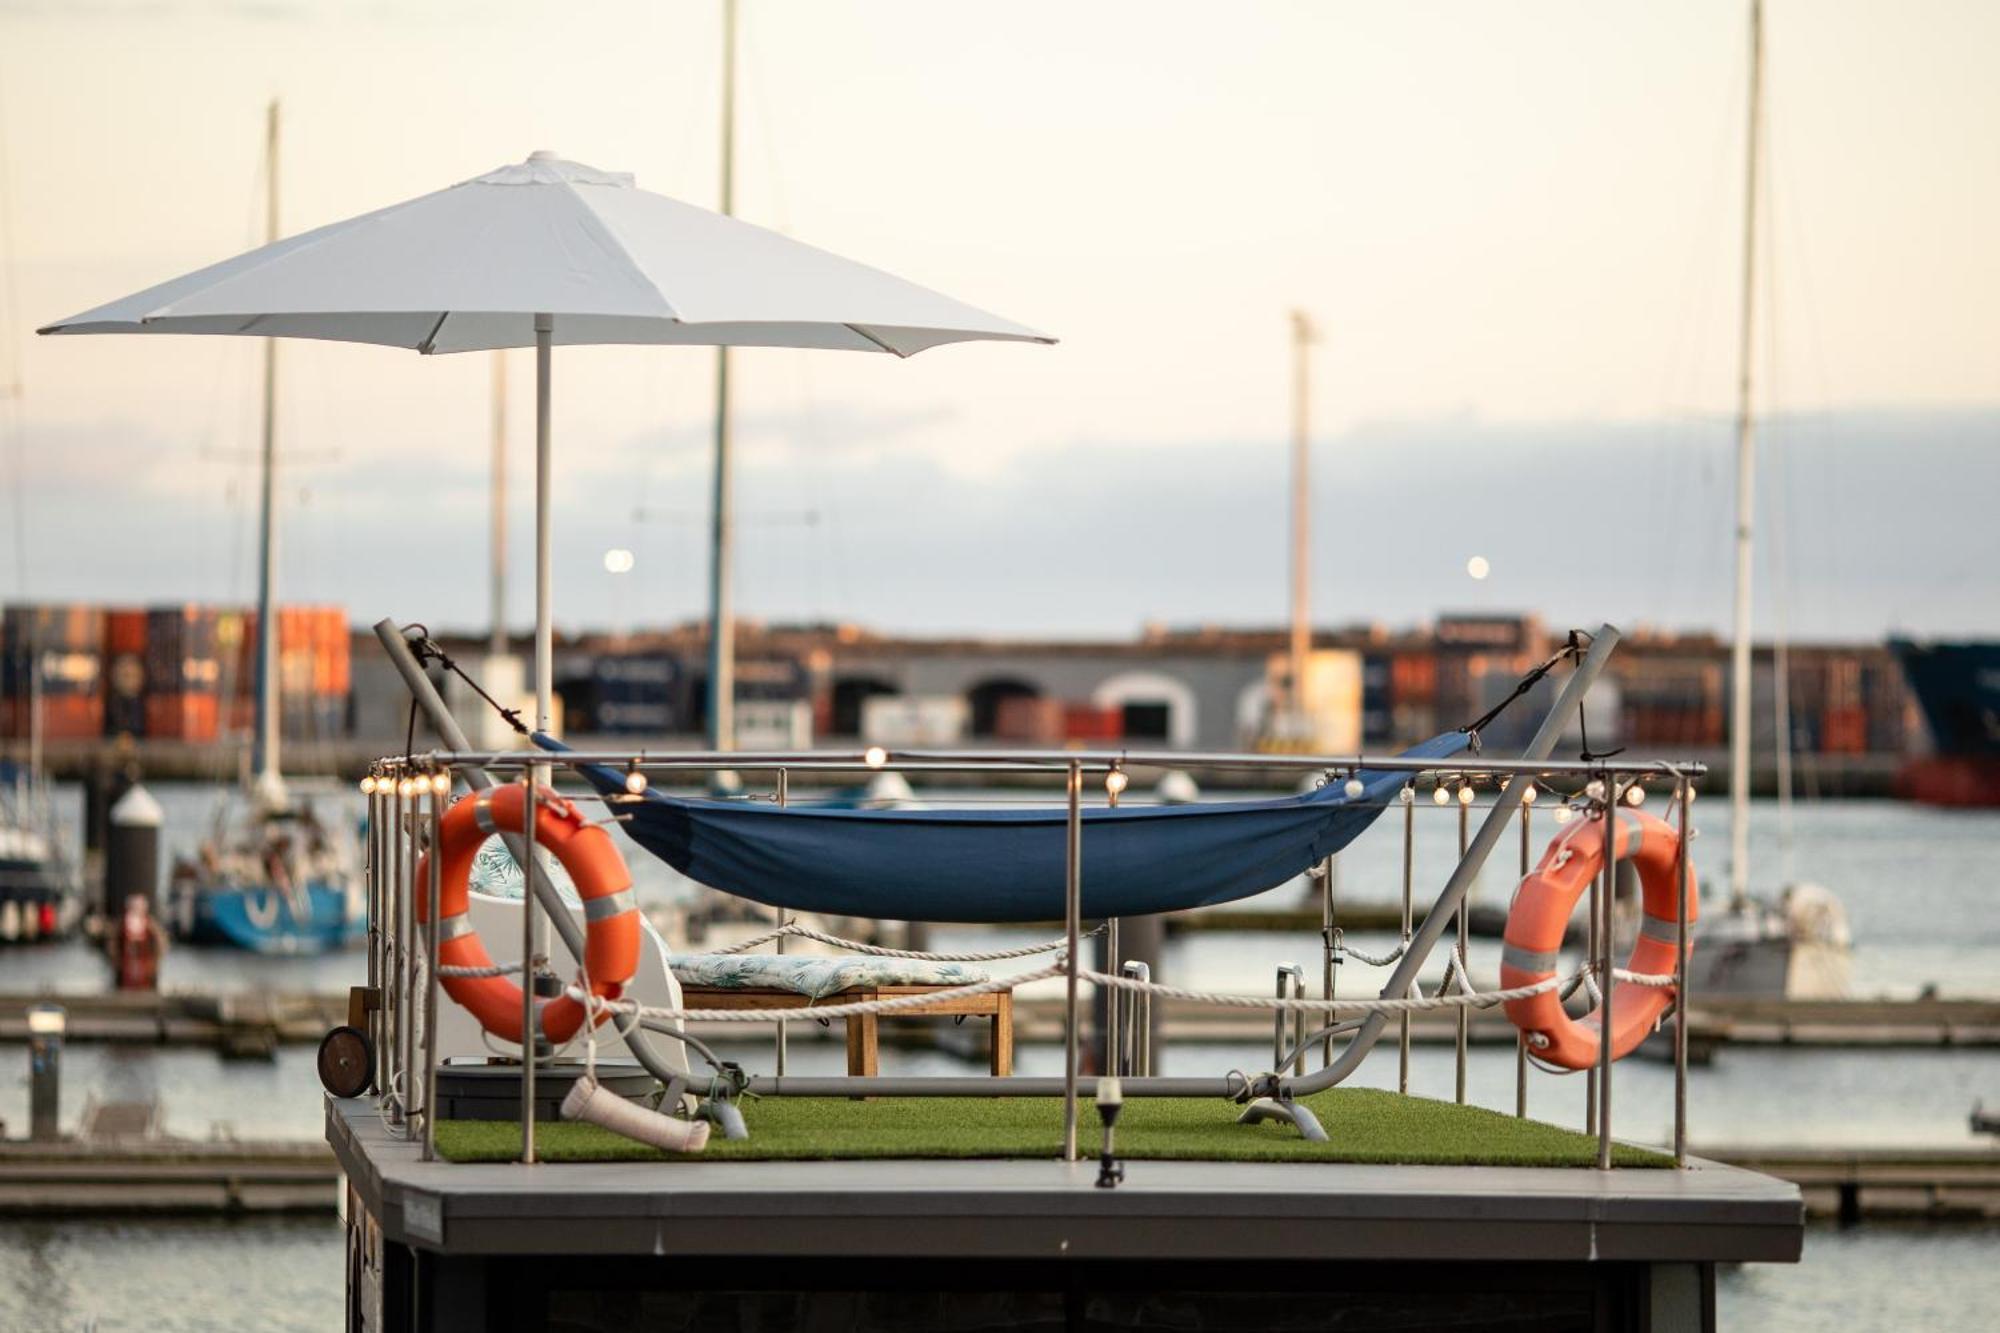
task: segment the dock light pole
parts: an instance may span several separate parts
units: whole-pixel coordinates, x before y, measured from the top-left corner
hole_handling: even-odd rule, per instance
[[[30,1039],[30,1138],[38,1143],[59,1139],[60,1059],[66,1027],[66,1010],[62,1005],[34,1004],[27,1008],[27,1022]]]

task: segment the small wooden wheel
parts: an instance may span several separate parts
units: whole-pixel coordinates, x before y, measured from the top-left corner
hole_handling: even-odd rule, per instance
[[[353,1098],[364,1094],[372,1084],[374,1056],[372,1045],[364,1032],[352,1026],[342,1025],[330,1029],[320,1044],[317,1057],[317,1070],[323,1086],[329,1094],[337,1098]]]

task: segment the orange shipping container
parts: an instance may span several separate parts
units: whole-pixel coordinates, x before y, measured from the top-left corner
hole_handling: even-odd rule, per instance
[[[1121,708],[1100,708],[1090,705],[1070,704],[1063,708],[1063,736],[1068,740],[1114,742],[1123,738],[1123,713]]]
[[[214,742],[219,734],[219,699],[211,693],[152,694],[146,701],[146,733],[149,738],[176,739],[200,743]]]
[[[143,656],[146,650],[147,632],[147,612],[142,609],[118,609],[105,612],[105,627],[104,650],[107,657],[125,654]]]
[[[998,702],[994,715],[993,735],[997,738],[1037,746],[1053,746],[1061,740],[1064,722],[1064,709],[1060,700],[1029,696],[1017,696],[1003,699]]]
[[[1862,754],[1867,750],[1867,716],[1864,709],[1858,707],[1830,708],[1822,713],[1821,752],[1829,754]]]

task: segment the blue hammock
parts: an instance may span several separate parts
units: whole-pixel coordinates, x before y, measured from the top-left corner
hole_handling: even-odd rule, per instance
[[[622,798],[613,806],[632,840],[690,878],[713,888],[780,908],[877,919],[977,923],[1035,922],[1061,919],[1065,910],[1065,813],[1062,809],[878,810],[776,805],[665,796],[650,790],[638,801],[625,794],[623,770],[581,763],[573,766],[600,794]],[[1158,913],[1238,900],[1278,886],[1356,839],[1411,774],[1362,771],[1363,795],[1348,799],[1340,782],[1290,798],[1167,806],[1096,807],[1082,813],[1083,916],[1090,919]],[[1468,737],[1454,730],[1406,751],[1404,757],[1444,760],[1464,750]],[[557,753],[568,748],[539,733],[535,743]]]

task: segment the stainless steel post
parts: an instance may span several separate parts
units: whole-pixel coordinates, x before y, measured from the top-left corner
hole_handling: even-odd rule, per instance
[[[1102,994],[1104,1034],[1103,1073],[1118,1075],[1122,1044],[1120,1028],[1124,1004],[1121,990],[1112,986],[1099,986]],[[1119,975],[1121,967],[1119,931],[1119,920],[1111,917],[1105,923],[1104,945],[1105,961],[1102,971],[1109,975]]]
[[[1273,1010],[1273,1040],[1272,1069],[1274,1073],[1302,1072],[1303,1051],[1291,1050],[1292,1060],[1287,1061],[1287,1026],[1297,1028],[1297,1037],[1302,1038],[1304,1034],[1302,1026],[1291,1021],[1292,1017],[1282,1007]],[[1303,969],[1295,962],[1282,962],[1276,966],[1275,995],[1277,999],[1302,998],[1304,992]]]
[[[1623,790],[1615,774],[1607,773],[1604,780],[1607,802],[1605,813],[1605,850],[1602,874],[1602,916],[1599,935],[1600,949],[1598,960],[1601,994],[1600,1007],[1597,1122],[1598,1140],[1597,1164],[1600,1170],[1611,1168],[1611,1124],[1612,1068],[1614,1060],[1614,997],[1617,987],[1612,964],[1618,822]]]
[[[1679,843],[1677,858],[1677,934],[1674,1048],[1675,1074],[1674,1152],[1676,1167],[1686,1167],[1688,1023],[1688,911],[1690,812],[1693,785],[1684,777],[1676,785],[1676,802],[1678,807]]]
[[[1329,856],[1320,863],[1322,935],[1322,998],[1330,1002],[1335,998],[1337,957],[1335,920],[1336,916],[1334,858]],[[1333,1048],[1331,1035],[1321,1042],[1321,1068],[1331,1065]],[[1324,1017],[1327,1023],[1333,1022],[1333,1014],[1330,1008]]]
[[[524,890],[521,953],[521,975],[522,1005],[520,1106],[521,1120],[521,1163],[532,1164],[536,1161],[535,1131],[536,1009],[534,961],[536,932],[533,896]],[[539,861],[536,822],[538,795],[537,771],[531,768],[524,777],[525,789],[523,832],[529,862]]]
[[[778,1076],[783,1077],[787,1070],[788,1040],[787,1026],[783,1021],[775,1024],[775,1069]],[[776,775],[776,803],[781,808],[788,806],[789,786],[789,774],[787,769],[779,768]],[[776,941],[776,952],[781,956],[787,952],[787,936],[779,935]],[[781,907],[773,908],[777,925],[781,927],[785,924],[786,910]]]
[[[424,1012],[424,1085],[423,1115],[424,1131],[423,1161],[435,1160],[435,1145],[440,978],[438,973],[441,936],[439,921],[441,886],[441,843],[444,808],[449,798],[448,786],[442,793],[433,788],[428,798],[430,814],[428,825],[429,850],[427,882],[424,890],[427,896],[425,953],[426,967],[426,1002]]]
[[[1516,1114],[1518,1118],[1527,1118],[1528,1063],[1526,1034],[1517,1028],[1515,1060],[1516,1092]],[[1520,874],[1516,884],[1515,896],[1530,871],[1532,804],[1524,801],[1520,811]]]
[[[1585,967],[1595,970],[1599,957],[1599,926],[1602,879],[1593,875],[1590,883],[1586,926]],[[1600,1073],[1594,1063],[1586,1072],[1586,1099],[1584,1133],[1594,1135],[1597,1129],[1597,1087]],[[1595,979],[1601,993],[1606,979],[1598,975]],[[1607,807],[1606,820],[1611,819]]]
[[[372,777],[366,804],[366,837],[364,849],[364,881],[367,891],[366,945],[367,949],[367,985],[377,999],[366,1015],[366,1029],[371,1051],[371,1082],[378,1092],[385,1086],[382,1043],[382,1014],[381,999],[383,982],[382,949],[382,907],[385,897],[382,883],[383,801]]]
[[[1410,799],[1404,801],[1404,822],[1401,921],[1401,947],[1407,953],[1411,945],[1413,926],[1413,863],[1415,803],[1413,786],[1406,785],[1402,793]],[[1399,1015],[1399,1063],[1398,1092],[1408,1095],[1411,1058],[1411,1014],[1406,1011]],[[1407,985],[1399,994],[1406,998],[1409,991]]]
[[[414,905],[414,863],[410,846],[415,826],[413,780],[405,776],[397,787],[397,840],[396,855],[398,894],[398,1046],[401,1086],[399,1101],[405,1125],[415,1098],[415,1027],[413,1019],[416,983],[416,958],[412,943],[415,936]]]
[[[1151,996],[1143,991],[1134,991],[1128,998],[1124,1011],[1128,1026],[1125,1049],[1128,1068],[1118,1073],[1135,1077],[1151,1076]],[[1150,982],[1150,967],[1145,961],[1127,960],[1121,969],[1124,976],[1143,982]]]
[[[1461,1105],[1467,1102],[1467,1075],[1469,1032],[1469,1009],[1461,1004],[1455,1010],[1455,1101]],[[1456,947],[1459,966],[1458,981],[1461,993],[1469,988],[1470,980],[1465,973],[1469,935],[1469,893],[1460,899],[1456,916]],[[1468,846],[1470,804],[1461,798],[1458,802],[1458,855],[1463,862]]]
[[[1072,760],[1067,768],[1066,875],[1066,1019],[1064,1089],[1064,1161],[1074,1163],[1078,1158],[1079,991],[1081,900],[1081,810],[1082,770],[1079,761]]]

